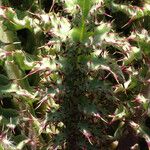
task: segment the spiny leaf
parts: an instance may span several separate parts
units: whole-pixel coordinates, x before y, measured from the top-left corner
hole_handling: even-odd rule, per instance
[[[66,18],[62,17],[60,19],[60,17],[56,15],[52,15],[50,16],[51,22],[52,27],[50,31],[51,31],[54,36],[55,37],[59,39],[61,38],[62,41],[65,41],[71,28],[71,26],[69,22]]]
[[[16,149],[17,147],[17,150],[22,150],[25,145],[29,143],[30,139],[26,139],[22,141],[17,145]]]
[[[5,108],[0,107],[0,115],[5,116],[3,117],[8,118],[13,117],[11,118],[16,117],[19,115],[18,111],[14,109],[8,108],[7,109]]]
[[[135,6],[123,5],[124,4],[120,5],[122,4],[117,4],[113,2],[112,4],[111,2],[111,6],[114,12],[115,11],[121,11],[125,13],[129,16],[131,16],[129,17],[133,19],[132,20],[138,19],[142,17],[148,15],[149,17],[150,13],[150,6],[149,4],[145,4],[145,6],[143,8]]]
[[[28,55],[19,50],[15,50],[15,52],[13,53],[15,60],[19,66],[22,70],[29,70],[33,68],[34,64],[34,62],[32,58],[28,56],[26,56]]]
[[[5,76],[6,75],[0,74],[0,86],[1,86],[5,85],[9,83],[9,79]]]
[[[77,0],[77,2],[79,5],[82,11],[82,15],[84,18],[84,20],[87,16],[89,12],[93,2],[91,1],[93,0]]]
[[[21,87],[14,83],[13,83],[11,84],[10,84],[3,86],[0,87],[0,94],[14,94],[15,93],[16,95],[29,99],[27,98],[34,99],[35,99],[35,95],[31,94],[30,92],[26,90],[21,88]],[[30,100],[29,102],[31,102]]]
[[[112,121],[113,122],[117,120],[121,120],[122,119],[128,115],[128,112],[125,106],[121,105],[116,109],[116,110],[114,115]]]

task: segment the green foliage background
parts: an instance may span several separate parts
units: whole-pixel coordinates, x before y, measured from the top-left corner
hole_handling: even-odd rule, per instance
[[[147,150],[150,139],[149,124],[149,93],[150,73],[149,69],[150,59],[150,27],[149,23],[150,19],[150,0],[132,0],[30,0],[0,0],[0,15],[0,114],[0,150],[65,150],[126,150],[131,148]]]

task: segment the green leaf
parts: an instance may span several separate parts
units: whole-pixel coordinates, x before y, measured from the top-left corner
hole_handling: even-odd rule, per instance
[[[20,116],[19,115],[18,111],[14,109],[8,108],[7,109],[5,108],[0,107],[0,115],[4,116],[6,118],[12,118]]]
[[[7,75],[10,80],[21,79],[22,77],[22,73],[20,69],[19,71],[19,68],[15,62],[14,61],[10,61],[6,60],[5,63],[5,68]]]
[[[93,0],[77,0],[77,2],[79,5],[82,11],[82,15],[84,18],[85,19],[87,17],[90,10],[93,2],[91,1]]]
[[[9,82],[9,80],[5,75],[1,74],[0,75],[0,86],[7,85]]]
[[[80,40],[80,35],[81,31],[80,28],[73,28],[70,32],[72,40],[75,42],[79,42]]]
[[[34,95],[28,91],[24,89],[21,88],[21,87],[14,83],[10,84],[3,86],[0,87],[0,94],[3,94],[1,95],[6,94],[14,94],[15,92],[15,94],[24,98],[25,98],[29,99],[28,98],[31,100],[32,99],[36,100],[35,97],[37,95]],[[31,102],[30,100],[29,102]]]
[[[22,136],[20,133],[19,135],[13,136],[13,138],[16,144],[17,143],[19,146],[18,142],[19,143],[27,138],[26,137],[26,136],[22,134]]]
[[[33,31],[33,26],[36,27],[37,27],[35,23],[34,21],[33,23],[33,19],[28,16],[23,16],[25,17],[20,19],[20,17],[19,19],[17,13],[10,7],[8,7],[6,11],[4,8],[4,12],[3,12],[5,16],[3,19],[4,20],[3,24],[7,27],[7,29],[11,31],[15,31],[27,28],[28,29],[31,31]]]
[[[128,112],[125,106],[121,105],[116,109],[114,116],[112,120],[112,122],[117,120],[121,120],[128,115]]]
[[[67,136],[63,133],[61,133],[57,134],[54,138],[54,142],[56,146],[57,145],[58,150],[59,149],[61,144],[63,143],[66,137]]]
[[[30,87],[28,82],[25,78],[24,80],[24,72],[20,69],[19,68],[19,67],[16,63],[16,62],[12,60],[13,61],[10,61],[6,60],[5,63],[5,68],[7,75],[9,79],[15,81],[20,87],[30,90]]]
[[[95,118],[99,118],[100,119],[106,123],[107,123],[107,121],[103,119],[95,104],[92,103],[88,103],[88,102],[82,99],[82,101],[80,101],[79,106],[79,110],[85,114],[85,115],[89,115],[95,117]]]
[[[22,53],[24,52],[20,50],[16,50],[14,54],[15,61],[16,61],[19,66],[22,70],[29,70],[33,68],[34,64],[34,62],[32,58],[30,56],[30,58],[26,55],[28,54]]]
[[[4,43],[7,43],[14,42],[13,39],[15,38],[11,38],[14,36],[14,33],[10,31],[5,31],[5,33],[2,27],[0,27],[0,41]],[[2,26],[1,22],[0,25]],[[7,36],[8,35],[10,36]]]
[[[7,128],[11,129],[11,130],[15,128],[17,124],[18,126],[19,123],[19,117],[18,119],[19,115],[19,112],[18,115],[15,111],[15,109],[10,109],[12,110],[8,109],[6,110],[2,110],[1,115],[2,119],[0,121],[0,125],[3,126],[7,126]],[[10,113],[12,114],[9,114]]]
[[[56,122],[61,121],[62,118],[63,120],[63,114],[59,112],[55,111],[56,112],[50,112],[46,114],[46,121],[51,122]]]
[[[51,60],[51,58],[49,57],[45,57],[47,58],[42,58],[42,60],[38,62],[36,62],[34,66],[27,76],[34,74],[40,71],[46,71],[44,70],[53,71],[57,70],[57,66],[55,61]]]
[[[142,134],[147,135],[150,137],[150,132],[149,128],[142,124],[141,124],[139,129]]]
[[[144,9],[141,9],[141,7],[133,7],[131,6],[130,8],[130,5],[121,4],[117,4],[112,1],[111,4],[109,2],[108,6],[109,4],[110,6],[113,11],[113,12],[120,11],[121,11],[126,14],[132,19],[134,20],[137,19],[141,18],[147,15],[150,16],[150,4],[147,3],[147,5],[146,3]],[[112,0],[108,0],[106,1],[110,1]]]
[[[28,144],[30,141],[30,139],[26,139],[22,141],[17,145],[17,150],[22,150],[26,144]]]
[[[0,150],[5,150],[3,146],[0,144]]]
[[[73,29],[71,34],[74,41],[78,41],[83,42],[85,40],[86,36],[85,37],[86,33],[86,24],[85,26],[86,19],[87,17],[93,2],[90,0],[77,0],[77,3],[80,7],[82,11],[81,26],[79,28],[75,28]]]
[[[14,92],[18,91],[18,86],[15,84],[7,84],[9,85],[1,86],[0,89],[0,94],[10,93],[14,93]]]
[[[77,1],[75,0],[65,0],[65,5],[66,9],[65,10],[70,13],[72,14],[76,14],[78,11],[77,7],[76,9],[77,3]]]
[[[5,49],[3,50],[7,50],[9,51],[13,50],[17,48],[20,48],[20,43],[17,36],[16,32],[9,30],[8,31],[6,26],[1,23],[3,22],[0,22],[0,27],[1,25],[0,30],[0,46],[2,46],[1,48]]]
[[[141,59],[142,55],[141,54],[141,49],[133,46],[132,47],[131,45],[130,50],[127,54],[127,57],[124,58],[124,61],[125,65],[131,64],[130,63],[134,60],[136,60]]]
[[[59,17],[58,15],[51,15],[50,17],[51,21],[51,25],[52,25],[51,31],[53,32],[54,37],[58,37],[57,38],[62,40],[60,41],[64,41],[66,40],[68,35],[71,28],[71,24],[70,24],[69,20],[63,17]]]
[[[114,134],[114,137],[117,139],[121,137],[125,127],[124,124],[124,122],[121,122],[116,130]]]
[[[98,42],[103,42],[101,41],[108,37],[107,33],[109,33],[111,29],[111,25],[112,24],[108,23],[101,22],[101,24],[99,26],[95,27],[94,32],[94,41],[97,45]]]

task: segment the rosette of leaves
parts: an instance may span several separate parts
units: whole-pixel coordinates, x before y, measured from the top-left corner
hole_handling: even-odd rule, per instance
[[[147,24],[149,17],[149,2],[147,1],[134,3],[134,1],[121,1],[119,2],[107,0],[76,0],[36,1],[16,1],[2,0],[0,10],[0,43],[1,47],[0,52],[0,96],[2,103],[0,104],[1,122],[0,126],[1,130],[1,136],[0,143],[1,149],[66,149],[70,150],[85,149],[89,150],[106,149],[112,149],[111,145],[116,147],[120,150],[140,147],[141,149],[143,142],[146,150],[149,140],[149,127],[144,121],[148,115],[149,99],[148,89],[149,79],[149,27]]]

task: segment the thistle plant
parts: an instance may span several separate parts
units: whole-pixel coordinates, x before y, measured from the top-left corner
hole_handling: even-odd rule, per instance
[[[0,15],[0,99],[0,149],[17,150],[26,150],[30,149],[35,150],[81,150],[110,150],[114,149],[119,150],[134,148],[139,149],[148,149],[150,135],[149,130],[149,79],[150,75],[149,66],[149,48],[150,42],[148,21],[150,16],[150,1],[136,1],[96,0],[55,0],[51,1],[45,0],[20,1],[0,0]]]

